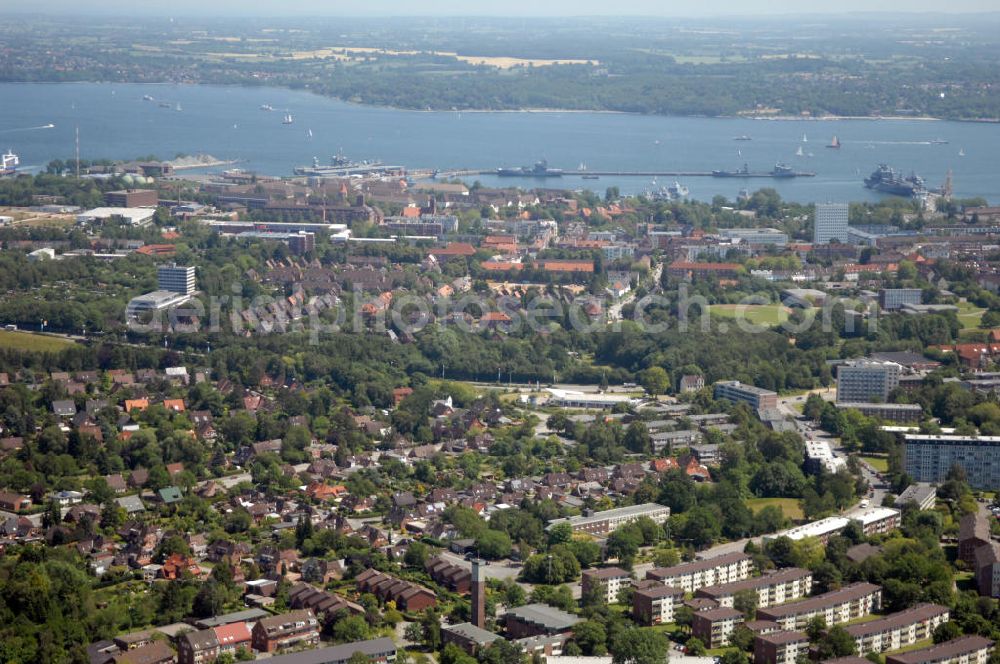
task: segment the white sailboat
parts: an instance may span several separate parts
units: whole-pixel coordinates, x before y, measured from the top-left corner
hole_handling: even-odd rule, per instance
[[[313,133],[311,129],[308,129],[307,132],[309,138],[311,138],[313,137]]]
[[[800,157],[804,156],[804,153],[801,145],[797,147],[796,156]]]
[[[802,142],[805,143],[809,142],[806,134],[803,134],[802,138]]]
[[[958,155],[960,157],[964,157],[965,155],[965,153],[964,148],[961,148]]]
[[[288,125],[293,123],[293,117],[291,113],[288,113],[284,116],[283,123],[284,124]]]

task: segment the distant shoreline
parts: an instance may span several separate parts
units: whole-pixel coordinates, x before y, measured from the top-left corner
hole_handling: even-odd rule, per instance
[[[557,113],[648,116],[652,117],[675,118],[736,119],[760,121],[785,121],[808,122],[841,121],[904,121],[1000,124],[1000,118],[952,118],[923,115],[917,116],[895,115],[867,115],[853,116],[831,115],[812,116],[790,115],[731,115],[648,113],[607,109],[552,108],[548,107],[505,109],[479,108],[460,109],[452,108],[414,108],[387,103],[383,104],[368,102],[321,93],[309,88],[294,88],[285,86],[257,85],[246,82],[222,83],[209,82],[195,83],[137,81],[112,81],[80,79],[61,81],[27,80],[0,80],[0,84],[60,85],[64,84],[129,85],[200,87],[238,87],[252,89],[281,89],[293,92],[303,92],[357,106],[420,113],[486,114],[491,113],[520,114],[553,114]]]

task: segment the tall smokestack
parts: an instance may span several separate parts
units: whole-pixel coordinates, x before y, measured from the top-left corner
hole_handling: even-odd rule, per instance
[[[485,603],[485,574],[483,568],[483,561],[477,558],[472,561],[471,584],[471,623],[477,627],[486,629]]]

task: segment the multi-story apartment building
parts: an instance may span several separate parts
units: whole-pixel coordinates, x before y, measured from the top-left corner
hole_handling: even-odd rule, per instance
[[[772,391],[735,381],[721,381],[714,384],[714,399],[725,399],[732,402],[744,402],[748,404],[755,410],[777,408],[777,393]]]
[[[990,652],[994,643],[990,640],[984,637],[976,635],[968,635],[930,647],[894,655],[887,655],[885,659],[886,664],[985,664],[989,658]]]
[[[578,624],[582,619],[559,609],[542,604],[529,604],[511,609],[505,614],[503,620],[509,638],[519,639],[529,637],[565,634],[571,631],[574,625]]]
[[[880,653],[905,647],[922,640],[931,638],[936,627],[949,620],[950,614],[948,607],[926,603],[917,605],[909,609],[889,615],[874,621],[851,625],[845,628],[849,635],[855,639],[858,653]]]
[[[844,587],[840,589],[800,601],[758,610],[757,620],[768,620],[776,623],[786,630],[803,629],[814,616],[822,616],[828,626],[844,623],[870,614],[878,610],[881,604],[881,587],[870,583],[859,582]]]
[[[642,584],[634,593],[632,610],[634,619],[645,625],[665,624],[674,622],[674,610],[682,602],[684,595],[684,589],[657,584],[653,585]]]
[[[783,630],[759,635],[754,638],[754,664],[796,664],[800,656],[804,656],[808,653],[809,643],[808,636],[803,632]]]
[[[612,532],[620,526],[633,522],[642,517],[646,517],[658,524],[664,524],[670,515],[670,508],[654,503],[641,504],[597,512],[585,513],[584,515],[551,520],[547,529],[559,523],[566,522],[572,526],[574,532],[580,532],[592,535],[604,535]]]
[[[950,469],[957,465],[965,471],[968,483],[975,489],[989,490],[1000,486],[1000,436],[981,436],[904,434],[905,471],[917,482],[940,483],[944,481]]]
[[[928,483],[916,483],[907,487],[899,496],[896,500],[894,504],[901,506],[912,501],[920,510],[928,510],[934,507],[936,500],[936,487]]]
[[[692,634],[702,642],[707,648],[714,648],[725,647],[729,645],[731,636],[735,629],[744,622],[744,616],[741,612],[729,607],[720,607],[715,609],[693,612],[692,617]]]
[[[763,541],[785,537],[795,541],[810,537],[815,537],[825,544],[831,536],[840,532],[851,522],[845,517],[835,516],[837,517],[829,517],[797,526],[784,531],[764,536]]]
[[[977,511],[977,512],[963,516],[960,521],[958,537],[958,555],[959,559],[970,565],[974,564],[976,559],[976,551],[981,547],[990,543],[992,539],[990,522],[985,515]]]
[[[714,600],[722,607],[733,607],[736,594],[745,591],[752,591],[757,593],[757,609],[765,608],[808,596],[812,587],[812,574],[810,570],[792,567],[772,571],[761,576],[724,584],[701,588],[694,594],[698,597],[704,597]]]
[[[617,567],[586,570],[582,573],[582,591],[585,595],[590,592],[598,592],[608,604],[617,602],[620,590],[631,585],[632,579],[629,572]]]
[[[301,610],[262,619],[255,624],[252,630],[252,645],[254,650],[270,653],[292,647],[316,647],[319,642],[319,623],[311,610]]]
[[[863,359],[848,361],[837,368],[837,395],[836,399],[838,403],[861,403],[877,401],[886,402],[890,393],[899,385],[902,368],[898,363]]]
[[[919,422],[923,417],[923,408],[918,404],[872,403],[864,403],[840,402],[835,406],[839,409],[855,409],[868,417],[875,417],[885,420],[902,423]]]
[[[1000,543],[994,541],[980,547],[976,550],[975,563],[975,569],[977,588],[979,594],[985,597],[1000,597]]]
[[[899,528],[901,521],[901,513],[898,509],[883,507],[873,507],[847,514],[849,519],[856,522],[860,525],[865,536],[888,533]]]
[[[270,664],[346,664],[355,653],[361,653],[373,664],[391,664],[395,661],[397,652],[396,647],[392,639],[387,636],[371,640],[349,643],[318,649],[299,652],[273,657],[266,660]]]
[[[192,631],[179,635],[176,639],[178,654],[177,658],[178,664],[201,664],[215,661],[219,655],[219,645],[214,630],[210,629]]]
[[[665,585],[681,588],[686,592],[694,592],[701,588],[737,581],[749,578],[752,567],[752,558],[740,551],[713,558],[685,563],[667,568],[655,568],[647,572],[646,579],[657,580]]]
[[[834,241],[844,244],[849,242],[849,205],[840,203],[816,204],[814,223],[814,244],[828,244]]]

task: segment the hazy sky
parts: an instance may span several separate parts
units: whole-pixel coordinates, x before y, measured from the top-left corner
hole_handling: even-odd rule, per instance
[[[421,15],[561,16],[602,15],[702,16],[735,14],[832,13],[863,11],[944,12],[979,12],[1000,10],[998,0],[839,0],[833,3],[828,0],[583,0],[421,0],[274,0],[269,2],[258,0],[94,0],[84,3],[74,0],[0,0],[0,10],[84,13],[158,14],[179,16],[184,14],[225,15]]]

